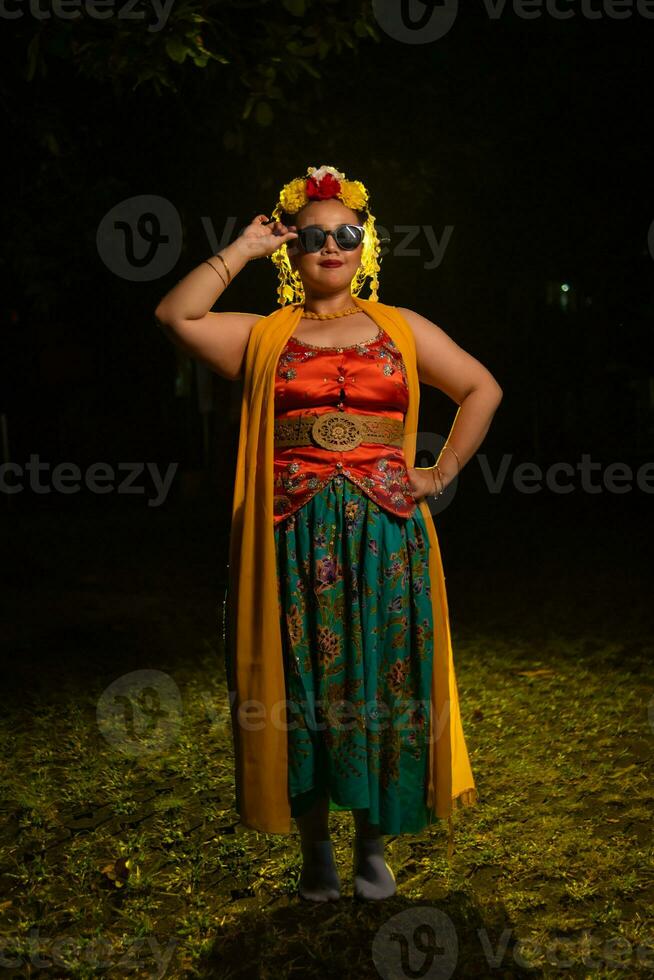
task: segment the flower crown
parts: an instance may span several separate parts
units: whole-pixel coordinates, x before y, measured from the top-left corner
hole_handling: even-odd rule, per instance
[[[277,205],[272,212],[272,217],[279,221],[283,212],[293,216],[313,200],[339,199],[349,209],[366,212],[361,262],[350,286],[353,295],[358,295],[367,278],[371,279],[371,301],[378,301],[378,283],[380,243],[377,236],[374,217],[368,207],[368,191],[360,181],[346,179],[345,175],[333,167],[323,165],[319,168],[309,167],[305,176],[293,179],[282,188]],[[279,283],[277,291],[279,304],[294,303],[304,303],[305,299],[303,284],[298,273],[293,271],[288,257],[287,242],[269,256],[278,269]]]

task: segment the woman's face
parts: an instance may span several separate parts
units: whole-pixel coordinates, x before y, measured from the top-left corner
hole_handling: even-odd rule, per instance
[[[303,252],[295,240],[287,242],[287,249],[292,268],[300,274],[306,295],[319,296],[327,296],[349,287],[361,263],[362,243],[352,251],[341,249],[335,241],[333,235],[328,235],[324,244],[318,252],[308,253]],[[336,198],[322,201],[313,201],[302,209],[297,216],[295,222],[296,230],[310,226],[317,226],[325,230],[333,231],[341,224],[361,224],[356,212],[348,208]],[[324,266],[325,261],[333,262],[338,261],[340,265]]]

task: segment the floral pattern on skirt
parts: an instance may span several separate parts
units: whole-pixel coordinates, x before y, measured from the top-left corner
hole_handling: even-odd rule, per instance
[[[381,834],[417,833],[438,819],[426,803],[429,754],[428,742],[433,654],[433,630],[427,530],[419,507],[407,520],[386,511],[343,475],[337,475],[301,508],[274,528],[278,575],[278,590],[288,714],[288,770],[291,813],[294,818],[309,810],[318,796],[329,793],[331,810],[370,808],[369,821],[379,824]]]

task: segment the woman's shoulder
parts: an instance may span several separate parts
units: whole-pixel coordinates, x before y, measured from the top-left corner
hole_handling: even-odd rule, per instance
[[[416,340],[433,338],[436,331],[440,336],[445,333],[437,324],[415,311],[408,308],[400,307],[394,308],[398,311],[410,326]]]
[[[415,323],[424,318],[419,314],[413,310],[403,307],[396,306],[395,309],[411,324]]]
[[[420,337],[424,335],[426,331],[435,326],[432,322],[428,320],[420,314],[413,310],[408,308],[398,306],[394,308],[402,317],[410,327],[416,341],[418,341]]]

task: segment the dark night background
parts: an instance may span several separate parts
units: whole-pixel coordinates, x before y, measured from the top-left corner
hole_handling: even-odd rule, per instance
[[[277,6],[238,3],[215,8],[230,13],[239,58],[206,70],[189,63],[164,65],[177,92],[142,82],[132,91],[136,67],[112,70],[97,24],[86,27],[100,78],[80,74],[73,29],[18,24],[19,41],[10,51],[14,76],[4,82],[3,101],[12,134],[5,151],[10,178],[4,183],[3,304],[2,408],[7,418],[11,461],[23,462],[34,452],[47,463],[143,460],[180,463],[171,498],[183,492],[184,476],[207,466],[213,475],[212,499],[226,502],[239,394],[229,382],[212,378],[209,451],[204,444],[196,375],[156,329],[152,314],[156,302],[174,283],[215,249],[209,231],[224,245],[260,210],[271,211],[282,183],[313,165],[330,162],[366,183],[378,223],[390,231],[392,243],[382,262],[380,300],[419,310],[490,367],[506,394],[482,451],[546,465],[561,459],[576,463],[585,451],[604,467],[617,459],[634,465],[651,457],[653,434],[650,360],[643,354],[652,308],[652,262],[647,235],[654,216],[649,165],[646,57],[650,50],[650,21],[522,19],[508,12],[497,21],[462,13],[445,37],[431,44],[399,44],[377,28],[378,42],[367,36],[307,60],[319,79],[305,72],[277,86],[268,126],[240,118],[252,79],[245,19],[258,6],[278,29],[304,22]],[[169,200],[182,219],[181,255],[172,269],[152,281],[129,281],[106,265],[95,243],[100,220],[121,201],[136,195],[158,195]],[[247,266],[215,308],[267,313],[277,306],[273,264],[262,259]],[[453,407],[423,385],[421,427],[445,434]],[[424,231],[407,240],[402,226],[430,226],[439,242],[449,226],[450,238],[437,268]],[[26,43],[33,34],[41,39],[33,77],[26,81]],[[10,500],[15,512],[43,504],[28,490]],[[91,502],[76,494],[55,503],[69,515]],[[460,488],[481,482],[473,461]],[[107,496],[92,502],[104,512],[118,503]],[[127,56],[140,65],[137,33]],[[563,282],[570,285],[567,309],[561,304]],[[326,7],[344,18],[342,4]]]
[[[43,559],[50,527],[92,518],[100,535],[107,522],[136,522],[129,546],[148,556],[148,530],[167,520],[180,527],[202,511],[200,546],[194,542],[184,560],[204,561],[217,590],[222,581],[240,408],[240,387],[197,367],[158,332],[152,313],[160,297],[191,268],[236,236],[258,211],[271,211],[283,182],[327,162],[366,182],[374,215],[393,240],[381,263],[380,300],[420,311],[488,366],[504,388],[504,399],[481,450],[493,472],[508,458],[507,478],[500,493],[489,493],[479,461],[470,461],[453,500],[438,518],[450,568],[513,560],[513,542],[534,534],[520,561],[559,559],[574,545],[553,523],[569,519],[578,534],[586,524],[597,544],[619,524],[643,513],[651,497],[635,485],[635,470],[653,457],[654,383],[646,342],[653,309],[652,256],[647,237],[654,217],[651,184],[647,68],[654,23],[635,14],[629,19],[523,19],[510,11],[494,20],[468,7],[444,36],[429,44],[398,43],[381,30],[369,5],[233,3],[200,8],[208,19],[199,36],[182,8],[161,31],[138,31],[131,22],[13,21],[16,39],[7,53],[2,102],[9,122],[3,208],[8,230],[2,246],[2,410],[6,419],[9,460],[22,467],[34,453],[48,468],[69,461],[82,471],[80,492],[39,494],[29,488],[3,497],[10,527],[45,520],[38,553],[20,548],[8,570],[10,587],[22,569],[27,585]],[[95,243],[100,222],[120,201],[157,194],[179,214],[181,234],[171,231],[180,258],[148,281],[148,266],[128,265],[122,232],[112,239],[124,262],[108,260]],[[596,484],[613,461],[632,467],[627,493],[585,493],[577,473],[571,493],[517,492],[511,478],[519,463],[579,465],[584,453],[598,466]],[[267,259],[246,266],[215,308],[265,314],[276,308],[276,272]],[[141,493],[117,493],[120,462],[178,464],[171,488],[160,507],[146,506],[155,490],[146,472],[134,480]],[[456,407],[438,391],[422,385],[420,431],[446,436]],[[115,466],[114,491],[102,495],[85,490],[83,473],[95,461]],[[631,566],[645,542],[637,524],[628,542]],[[446,247],[436,268],[424,226]],[[223,59],[197,65],[199,41]],[[148,243],[136,235],[134,254],[147,257]],[[415,465],[429,465],[434,456],[424,451]],[[180,64],[176,44],[190,52]]]
[[[128,463],[179,464],[162,506],[147,506],[155,491],[146,473],[136,479],[143,493],[90,493],[38,492],[0,493],[7,656],[6,693],[39,700],[73,677],[98,691],[122,672],[152,667],[180,677],[219,635],[242,387],[199,368],[163,337],[152,315],[159,300],[183,275],[236,236],[257,212],[271,213],[282,185],[311,166],[333,165],[369,188],[372,211],[393,240],[381,263],[379,300],[411,308],[436,323],[491,370],[505,395],[479,453],[494,474],[508,456],[507,481],[491,494],[478,459],[467,464],[450,504],[435,517],[445,567],[455,642],[480,635],[518,644],[520,664],[548,663],[547,650],[569,641],[586,653],[608,642],[617,661],[644,666],[652,652],[649,616],[651,493],[636,485],[636,470],[654,459],[654,381],[650,337],[654,311],[651,72],[654,21],[634,12],[626,19],[583,17],[579,3],[573,19],[522,18],[510,9],[491,20],[480,3],[467,4],[445,36],[428,44],[402,43],[383,32],[368,2],[233,2],[177,4],[161,32],[147,32],[144,22],[17,18],[6,25],[1,100],[5,123],[2,242],[0,246],[0,406],[7,438],[3,460],[24,467],[34,453],[47,465],[46,485],[56,464]],[[151,194],[167,200],[180,217],[181,236],[170,232],[180,256],[158,276],[124,258],[110,262],[97,243],[99,223],[123,200]],[[239,274],[214,309],[267,314],[276,308],[277,275],[269,260],[256,260]],[[598,466],[588,493],[577,470],[570,493],[518,491],[511,479],[520,463],[579,465],[585,453]],[[420,427],[436,443],[447,435],[457,407],[440,392],[422,385]],[[452,235],[436,268],[424,230],[405,245],[420,254],[402,254],[403,226],[430,227],[439,242],[449,227]],[[613,494],[603,486],[604,469],[616,461],[631,468],[630,490]],[[415,465],[430,465],[435,457],[425,450]],[[149,246],[137,238],[134,253],[142,257]],[[115,235],[114,257],[125,243]]]

